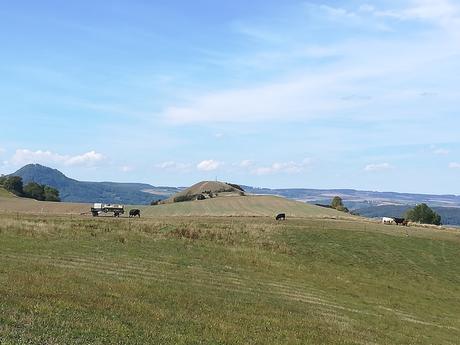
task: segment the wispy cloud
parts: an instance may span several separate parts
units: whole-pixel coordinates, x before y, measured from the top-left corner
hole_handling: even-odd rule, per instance
[[[10,162],[15,165],[20,165],[32,163],[52,164],[56,164],[68,166],[92,166],[97,164],[106,159],[104,155],[93,150],[82,154],[73,156],[60,154],[46,150],[38,150],[34,151],[27,149],[17,149]]]
[[[124,173],[132,172],[134,169],[134,167],[128,165],[124,165],[120,167],[120,170]]]
[[[223,163],[215,160],[204,160],[197,164],[196,168],[201,171],[212,171],[216,170],[223,165]]]
[[[449,164],[449,168],[454,169],[460,169],[460,163],[456,162],[452,162],[450,163]]]
[[[460,45],[452,27],[458,20],[458,6],[446,0],[435,1],[420,0],[411,2],[410,6],[393,10],[380,9],[375,6],[365,5],[355,9],[346,9],[309,4],[310,15],[318,14],[330,18],[346,18],[338,26],[345,25],[346,21],[357,20],[362,32],[376,21],[369,17],[377,18],[385,25],[395,25],[395,19],[428,23],[435,21],[440,24],[424,33],[410,31],[404,35],[372,36],[359,34],[353,39],[342,39],[308,48],[311,44],[299,34],[292,33],[294,42],[287,43],[276,39],[278,33],[284,31],[278,27],[245,29],[240,31],[255,39],[271,42],[269,51],[264,51],[262,57],[273,56],[287,73],[283,76],[276,74],[262,82],[237,87],[187,95],[182,102],[165,107],[162,116],[170,122],[178,124],[224,122],[305,121],[328,118],[332,119],[345,118],[351,121],[363,118],[376,121],[388,121],[394,118],[406,118],[417,115],[431,117],[436,108],[433,104],[428,104],[415,115],[411,110],[425,91],[418,89],[418,84],[423,84],[425,76],[432,74],[439,76],[439,61],[450,61],[455,64],[454,57],[460,53]],[[441,86],[436,92],[440,102],[453,92],[451,88]],[[310,66],[305,58],[310,54],[322,57],[322,63]],[[300,60],[289,69],[293,57],[286,53],[303,51],[304,55],[296,56]],[[260,64],[261,52],[254,52],[252,57],[256,59],[255,67]],[[308,31],[306,26],[299,29],[300,33]],[[452,26],[440,25],[449,21]],[[241,64],[239,56],[234,63]],[[274,70],[281,68],[278,64]],[[225,59],[227,66],[231,64]],[[245,57],[245,61],[252,59]]]
[[[449,155],[450,151],[447,149],[441,148],[437,148],[439,149],[434,149],[433,152],[434,154],[444,156]]]
[[[189,163],[185,163],[173,161],[167,161],[156,164],[155,167],[157,168],[165,170],[180,171],[189,171],[192,165]]]
[[[236,165],[240,167],[245,168],[251,167],[254,163],[253,161],[249,160],[242,160],[242,161],[236,164]]]
[[[296,174],[304,172],[310,165],[311,161],[310,159],[306,159],[301,162],[296,162],[292,161],[286,162],[275,162],[268,166],[263,166],[255,167],[251,168],[250,173],[257,175],[264,175],[282,173],[292,174]]]
[[[385,171],[393,168],[390,164],[385,162],[386,163],[383,163],[369,164],[365,166],[364,170],[368,172],[376,172]]]

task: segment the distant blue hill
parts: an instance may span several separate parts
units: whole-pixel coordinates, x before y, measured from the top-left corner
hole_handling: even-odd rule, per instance
[[[137,183],[92,182],[77,181],[66,176],[58,170],[43,166],[39,164],[30,164],[23,167],[10,175],[21,176],[25,185],[29,182],[34,182],[47,185],[59,189],[61,200],[67,202],[78,202],[91,203],[95,202],[110,203],[137,204],[150,204],[152,200],[164,199],[180,190],[173,187],[156,187],[149,184]]]

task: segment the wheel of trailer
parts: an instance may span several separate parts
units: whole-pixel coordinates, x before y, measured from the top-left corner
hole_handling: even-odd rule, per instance
[[[93,211],[92,214],[93,218],[94,217],[98,216],[98,212],[97,211]]]

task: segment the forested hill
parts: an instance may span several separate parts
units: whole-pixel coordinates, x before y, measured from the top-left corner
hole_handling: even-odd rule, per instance
[[[29,164],[10,175],[21,176],[24,183],[35,182],[53,187],[59,190],[62,201],[73,202],[86,202],[91,203],[96,202],[113,203],[136,204],[150,204],[151,201],[166,198],[180,189],[172,187],[156,187],[149,184],[137,183],[94,182],[77,181],[66,176],[58,170],[47,167],[37,164]]]

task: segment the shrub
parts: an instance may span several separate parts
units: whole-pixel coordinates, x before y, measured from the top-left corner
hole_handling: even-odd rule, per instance
[[[335,196],[332,201],[331,204],[331,208],[333,208],[339,211],[346,212],[348,213],[349,211],[343,204],[343,203],[342,199],[338,196]]]
[[[230,183],[225,183],[233,187],[234,188],[235,188],[241,191],[242,192],[244,192],[244,189],[240,186],[236,184]]]
[[[174,198],[174,202],[181,202],[190,201],[194,199],[196,197],[193,195],[181,195],[179,196],[178,196]]]
[[[58,190],[52,187],[44,185],[44,200],[47,201],[55,202],[59,202],[61,201]]]
[[[23,189],[24,195],[25,197],[30,198],[41,201],[45,200],[45,195],[44,186],[34,182],[31,182],[26,185],[25,185]]]
[[[22,196],[23,194],[23,182],[21,177],[17,176],[10,176],[8,177],[7,177],[3,184],[4,188],[9,191],[18,196]]]
[[[421,204],[414,207],[414,208],[407,211],[405,216],[407,220],[424,224],[428,224],[441,225],[441,216],[434,211],[424,203]]]

